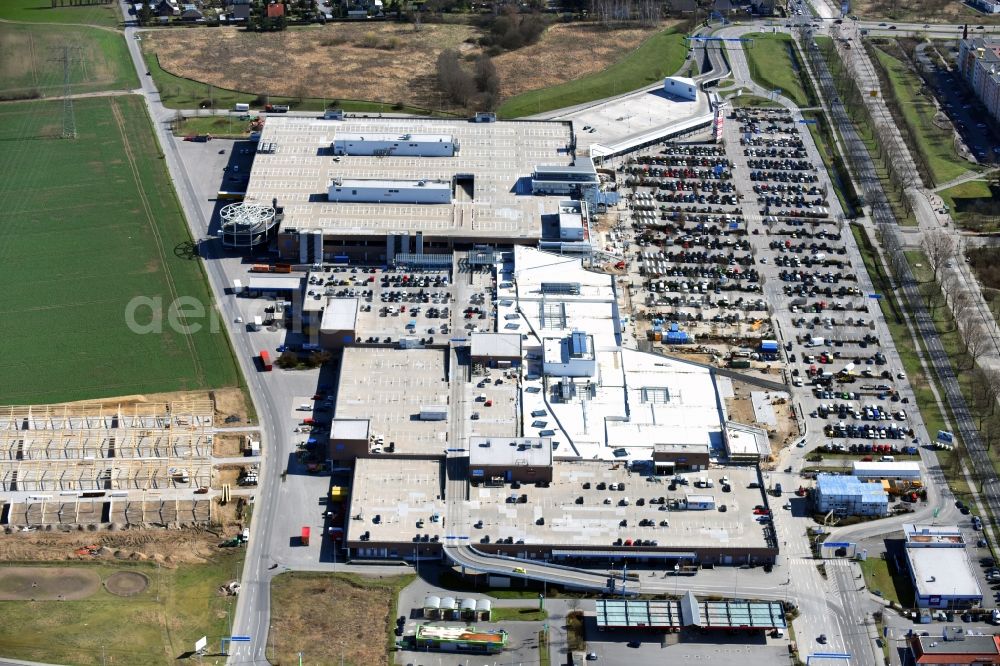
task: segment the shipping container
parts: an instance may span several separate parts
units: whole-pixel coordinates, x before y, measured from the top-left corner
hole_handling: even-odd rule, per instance
[[[272,365],[271,360],[269,354],[266,350],[261,350],[259,355],[263,371],[272,371]]]
[[[271,266],[267,264],[253,264],[250,269],[250,272],[258,272],[267,273],[271,272]]]
[[[279,263],[274,266],[273,271],[275,273],[290,273],[292,269],[290,264]]]
[[[301,530],[301,544],[304,546],[308,546],[310,537],[310,527],[304,526]]]

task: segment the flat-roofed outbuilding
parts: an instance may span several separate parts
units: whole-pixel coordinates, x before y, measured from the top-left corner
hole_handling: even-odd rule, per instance
[[[502,333],[476,333],[471,334],[471,359],[473,363],[479,363],[493,367],[502,367],[520,364],[522,352],[521,345],[522,339],[520,334]]]
[[[551,439],[547,437],[527,438],[479,437],[471,437],[469,443],[469,477],[472,483],[501,484],[514,481],[522,483],[543,482],[551,482],[553,477],[553,460]]]
[[[740,600],[728,601],[701,601],[693,593],[689,592],[677,600],[648,600],[599,599],[595,601],[596,626],[599,630],[622,629],[665,630],[693,627],[709,630],[747,629],[765,631],[788,627],[781,602]]]

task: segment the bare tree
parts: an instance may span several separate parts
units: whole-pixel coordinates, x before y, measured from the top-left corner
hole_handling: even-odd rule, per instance
[[[952,316],[957,328],[960,328],[959,324],[965,325],[967,322],[966,317],[968,312],[975,306],[972,298],[960,285],[957,290],[952,293],[950,300],[950,305]],[[949,284],[957,284],[955,281]]]
[[[996,396],[993,385],[990,381],[989,372],[980,367],[974,367],[971,372],[970,392],[972,399],[971,403],[974,408],[974,412],[978,417],[980,430],[981,429],[986,416],[992,416],[996,402]]]
[[[954,259],[957,249],[957,245],[954,236],[941,230],[937,230],[923,234],[922,245],[923,249],[929,260],[934,271],[935,280],[939,280],[941,271],[948,262]]]
[[[472,99],[476,88],[473,76],[463,68],[459,60],[459,53],[452,49],[446,49],[440,53],[437,62],[437,79],[440,88],[450,99],[453,103],[464,106]]]
[[[970,357],[971,367],[975,367],[979,359],[995,345],[991,335],[982,324],[980,312],[970,308],[966,311],[962,322],[965,329],[962,334],[967,353]]]

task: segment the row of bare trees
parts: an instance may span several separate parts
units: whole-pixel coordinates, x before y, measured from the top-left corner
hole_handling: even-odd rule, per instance
[[[907,215],[912,214],[912,204],[906,194],[907,189],[921,184],[919,175],[912,165],[911,156],[903,143],[898,139],[892,117],[887,114],[873,114],[865,101],[872,91],[862,89],[854,72],[845,64],[836,50],[833,40],[828,40],[818,47],[805,49],[810,60],[823,57],[832,75],[834,84],[846,108],[853,111],[853,120],[862,130],[873,138],[872,158],[885,174],[889,187],[885,190],[892,193]],[[848,153],[847,158],[854,163],[857,157]],[[819,71],[818,65],[814,62],[813,71]]]
[[[463,107],[474,106],[478,109],[493,110],[498,105],[501,94],[501,80],[492,59],[486,54],[482,54],[476,59],[473,72],[463,65],[458,52],[453,49],[446,49],[439,54],[436,68],[437,82],[440,89],[453,104]]]
[[[659,21],[662,15],[663,3],[652,0],[591,0],[591,13],[598,22],[605,26],[609,26],[624,22],[636,22],[644,26],[655,26]]]

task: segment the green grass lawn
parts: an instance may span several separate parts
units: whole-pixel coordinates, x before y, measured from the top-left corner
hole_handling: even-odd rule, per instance
[[[0,106],[0,190],[9,204],[0,211],[0,283],[7,285],[7,324],[0,339],[0,404],[23,404],[239,385],[239,375],[225,332],[225,322],[211,320],[212,302],[199,261],[190,257],[190,238],[140,96],[80,99],[74,104],[78,139],[61,139],[63,105],[59,102],[20,102]],[[149,299],[133,316],[139,324],[161,325],[162,332],[134,333],[126,323],[127,306],[135,299]],[[185,296],[193,305],[180,302],[175,322],[200,326],[199,330],[183,335],[168,319],[174,301]]]
[[[121,20],[117,2],[83,4],[70,6],[66,0],[58,0],[66,5],[53,8],[51,0],[1,0],[0,5],[0,19],[33,23],[72,23],[105,26],[117,26]]]
[[[76,601],[0,601],[0,651],[5,657],[78,666],[113,664],[135,666],[172,664],[182,654],[191,650],[195,641],[203,635],[209,637],[209,651],[218,651],[220,638],[227,635],[227,614],[235,611],[236,597],[218,595],[217,587],[232,580],[245,552],[242,548],[222,551],[207,564],[181,565],[174,569],[134,563],[101,564],[60,562],[58,566],[84,566],[98,570],[103,579],[120,570],[138,571],[149,577],[151,585],[143,592],[127,599],[113,595],[102,588],[88,599]]]
[[[815,98],[809,85],[800,73],[801,64],[791,36],[783,33],[766,34],[762,33],[752,33],[743,36],[753,40],[752,44],[746,42],[744,46],[752,78],[758,84],[769,90],[780,89],[782,93],[800,107],[815,106]]]
[[[735,108],[753,107],[770,108],[781,108],[780,104],[773,100],[754,95],[742,94],[728,99],[729,103]]]
[[[809,111],[803,114],[803,118],[815,120],[813,124],[807,125],[809,131],[831,179],[834,189],[842,208],[847,216],[853,217],[858,206],[858,197],[845,163],[835,146],[833,136],[833,130],[828,121],[825,113]]]
[[[193,134],[211,134],[216,137],[249,137],[248,121],[238,119],[245,114],[233,113],[225,116],[200,116],[188,117],[178,126],[174,126],[174,134],[178,136],[185,136]]]
[[[494,608],[492,612],[492,622],[517,621],[542,621],[548,618],[548,613],[545,609],[540,609],[536,606],[530,607],[511,608],[505,607]]]
[[[507,100],[498,108],[498,115],[503,118],[516,118],[592,101],[642,88],[676,72],[684,65],[687,47],[683,34],[672,28],[653,35],[632,52],[602,71],[558,85],[521,94]]]
[[[963,228],[979,232],[996,231],[1000,228],[1000,203],[986,181],[977,180],[967,182],[945,189],[938,193],[949,207],[951,216],[956,223]]]
[[[974,166],[959,156],[955,149],[951,130],[939,128],[932,123],[937,111],[930,98],[920,93],[923,83],[916,73],[908,69],[903,62],[880,49],[875,49],[879,62],[887,75],[898,102],[899,109],[908,127],[909,133],[918,150],[922,153],[934,183],[943,183],[960,176]],[[892,100],[887,95],[887,101]]]
[[[167,108],[176,109],[208,108],[208,102],[214,109],[234,109],[236,103],[246,103],[258,110],[262,105],[257,93],[237,91],[211,86],[205,83],[178,76],[162,68],[155,53],[148,52],[144,46],[143,55],[148,70],[160,94],[162,102]],[[288,104],[295,110],[313,110],[319,112],[326,108],[338,108],[349,112],[366,113],[404,113],[416,115],[450,115],[428,109],[397,104],[355,100],[281,97],[270,96],[268,102],[274,104]]]
[[[75,47],[70,51],[70,77],[72,94],[108,90],[130,90],[138,87],[139,83],[122,34],[97,28],[56,25],[36,25],[0,23],[0,99],[62,96],[64,78],[63,65],[60,60],[63,46]]]
[[[885,599],[899,603],[904,607],[913,607],[913,591],[912,584],[907,573],[898,571],[885,560],[871,557],[860,563],[867,589],[872,592],[879,591]]]

